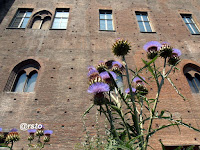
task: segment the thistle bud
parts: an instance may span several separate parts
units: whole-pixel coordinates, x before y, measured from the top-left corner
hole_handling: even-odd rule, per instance
[[[32,136],[31,134],[28,138],[29,141],[32,141],[34,138],[33,134]]]
[[[160,56],[164,58],[170,57],[172,55],[172,51],[173,51],[171,46],[167,43],[163,43],[161,48],[160,49]]]
[[[96,105],[100,105],[107,104],[108,103],[108,99],[104,96],[104,93],[96,93],[94,96],[94,104]]]
[[[106,71],[107,68],[108,70],[107,64],[106,66],[105,62],[101,61],[98,65],[97,67],[97,71],[100,73]]]
[[[136,87],[137,92],[142,95],[147,95],[148,93],[148,91],[146,87],[142,84],[137,84]]]
[[[36,136],[43,136],[44,134],[44,133],[43,129],[38,129],[36,132]]]
[[[45,137],[44,135],[44,142],[49,142],[50,140],[50,135],[54,132],[51,130],[45,130],[44,133]]]
[[[123,56],[127,55],[130,50],[132,50],[129,48],[131,47],[129,42],[128,44],[128,41],[122,39],[118,39],[113,45],[112,48],[112,53],[113,51],[114,55],[119,56]]]
[[[49,142],[50,141],[50,137],[46,136],[44,136],[44,142]]]

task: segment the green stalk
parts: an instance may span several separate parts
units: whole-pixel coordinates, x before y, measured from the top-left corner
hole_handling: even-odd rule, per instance
[[[113,133],[114,138],[117,137],[117,132],[116,134],[115,128],[113,124],[112,114],[111,113],[110,109],[109,109],[107,104],[105,104],[110,120],[109,118],[110,122],[111,130],[112,135]]]
[[[45,142],[42,144],[42,146],[40,150],[44,148]]]
[[[10,150],[12,150],[13,145],[13,141],[11,141],[11,145]]]
[[[135,117],[134,122],[136,129],[137,135],[141,135],[141,130],[139,125],[139,121],[137,109],[136,108],[134,96],[132,90],[130,79],[129,77],[128,66],[126,62],[125,56],[122,57],[122,58],[125,63],[126,75],[129,88],[130,89],[131,99],[133,106],[134,115]],[[143,143],[144,142],[142,137],[141,137],[139,139],[141,142],[142,145]]]
[[[165,72],[166,64],[166,57],[164,60],[164,66],[163,70],[162,79],[160,83],[161,84],[157,84],[158,88],[158,93],[157,91],[156,97],[153,108],[150,115],[150,119],[149,126],[147,132],[146,140],[144,145],[145,149],[146,150],[148,145],[148,141],[150,136],[150,134],[149,134],[151,131],[153,120],[155,118],[153,118],[155,114],[155,112],[157,105],[160,94],[161,89],[164,83]],[[156,83],[158,83],[158,78],[156,73],[156,79],[155,77]],[[154,70],[156,70],[155,65],[154,63]]]

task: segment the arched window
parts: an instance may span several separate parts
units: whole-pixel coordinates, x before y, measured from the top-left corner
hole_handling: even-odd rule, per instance
[[[48,29],[50,28],[51,18],[52,14],[48,11],[47,10],[43,10],[43,11],[38,12],[35,14],[33,16],[31,23],[30,28],[35,29]]]
[[[34,92],[35,85],[37,80],[38,74],[40,67],[39,63],[36,61],[32,59],[29,59],[22,62],[15,66],[10,75],[6,85],[4,89],[4,91],[19,92]]]
[[[189,64],[185,65],[184,69],[184,73],[189,85],[192,92],[195,93],[199,93],[200,91],[200,67],[197,66],[193,64]]]

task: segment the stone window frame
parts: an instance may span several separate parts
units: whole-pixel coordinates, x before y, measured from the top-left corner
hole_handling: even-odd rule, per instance
[[[153,28],[152,28],[148,13],[147,11],[135,11],[136,18],[138,23],[139,28],[141,33],[154,33],[153,30]],[[145,22],[148,23],[150,29],[148,32]],[[139,22],[143,23],[142,24],[143,29],[144,27],[144,32],[141,28]],[[141,18],[141,20],[139,20],[137,16],[139,15]],[[144,21],[144,17],[145,15],[147,19],[145,20]]]
[[[27,78],[28,78],[35,72],[37,72],[39,76],[40,69],[41,67],[39,63],[35,60],[31,59],[26,59],[28,60],[25,60],[19,63],[14,67],[9,76],[6,84],[4,90],[4,92],[14,92],[16,84],[17,84],[18,80],[18,79],[20,75],[23,71],[26,72]],[[37,84],[38,81],[35,83]],[[38,76],[37,79],[38,80]],[[25,92],[24,90],[23,92]],[[36,88],[36,85],[35,86]]]
[[[189,30],[192,35],[199,35],[200,34],[200,30],[198,26],[196,21],[194,19],[193,15],[191,14],[186,13],[182,13],[180,14],[184,23],[187,27],[188,31]],[[189,19],[184,20],[184,18],[190,18],[191,21],[187,20]],[[194,27],[192,27],[193,24]],[[198,32],[195,31],[196,29],[197,31]]]
[[[188,63],[190,64],[186,64],[183,69],[183,72],[187,80],[189,85],[192,92],[193,93],[200,93],[200,67],[194,64]]]
[[[56,8],[53,20],[51,25],[51,29],[56,30],[66,30],[68,25],[69,20],[70,8]],[[66,28],[55,28],[53,27],[54,23],[54,22],[56,18],[60,18],[62,21],[63,18],[67,19]],[[56,13],[61,11],[63,12],[67,12],[68,16],[67,14],[67,17],[56,17]],[[60,27],[61,22],[59,25]]]
[[[37,12],[36,12],[31,19],[31,20],[28,27],[31,28],[33,28],[33,26],[37,18],[40,20],[40,26],[36,29],[44,29],[42,28],[45,22],[46,21],[47,21],[49,20],[45,20],[47,19],[51,20],[49,21],[49,25],[48,30],[51,26],[52,13],[50,11],[46,10],[42,10]]]
[[[17,75],[15,82],[13,85],[12,92],[29,92],[33,92],[34,90],[34,89],[31,91],[30,91],[30,87],[28,87],[28,86],[30,82],[29,82],[31,78],[34,74],[37,74],[38,76],[38,70],[37,70],[34,68],[30,67],[23,70],[20,70],[18,74]],[[24,80],[24,82],[23,87],[21,91],[16,91],[17,87],[17,85],[19,81],[20,78],[24,73],[26,76]],[[35,83],[37,81],[37,77],[36,79]]]
[[[25,29],[28,25],[29,22],[32,15],[33,9],[31,8],[18,8],[18,9],[15,14],[11,22],[12,23],[10,23],[8,28],[21,29]],[[14,27],[13,25],[15,22],[17,18],[21,18],[21,19],[17,27]],[[21,11],[25,11],[24,15],[22,17],[18,17],[18,15],[20,12]],[[25,26],[26,27],[22,27],[23,23],[25,18],[28,18],[28,20]],[[27,12],[31,12],[30,16],[26,17],[28,16],[26,16]]]
[[[111,9],[99,9],[99,30],[102,31],[115,31],[114,25],[113,12]],[[101,29],[101,22],[100,24],[101,20],[105,20],[105,29]],[[111,21],[112,21],[112,30],[108,29],[108,20]],[[111,20],[109,17],[108,19],[106,14],[111,14]],[[105,14],[105,18],[101,18],[101,14]]]

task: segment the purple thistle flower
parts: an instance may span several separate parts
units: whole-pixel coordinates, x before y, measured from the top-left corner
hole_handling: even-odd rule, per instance
[[[130,89],[128,87],[125,91],[125,93],[129,94],[130,93]],[[136,89],[134,88],[132,88],[132,92],[135,93],[136,91]]]
[[[11,132],[15,132],[19,131],[15,128],[14,128],[9,131]]]
[[[159,42],[155,41],[151,41],[147,43],[143,46],[143,49],[147,52],[151,51],[149,50],[159,51],[160,47],[162,46]]]
[[[89,77],[93,74],[99,74],[97,70],[95,69],[96,70],[91,69],[88,73],[88,77]]]
[[[95,70],[97,69],[93,66],[89,66],[88,68],[89,72],[91,70]]]
[[[100,77],[105,80],[105,79],[109,79],[110,78],[110,74],[109,76],[108,72],[105,71],[105,72],[100,73]],[[110,71],[109,72],[112,76],[115,80],[117,77],[117,76],[114,72]]]
[[[178,49],[173,48],[172,51],[173,49],[172,54],[172,56],[180,56],[181,55],[181,51]]]
[[[30,129],[28,131],[30,134],[34,134],[36,131],[36,129]]]
[[[88,92],[89,93],[100,93],[109,91],[110,89],[108,84],[101,82],[95,82],[97,83],[93,83],[90,87],[89,85]]]
[[[52,130],[44,130],[44,135],[50,135],[54,132]]]
[[[119,66],[120,69],[122,66],[122,64],[121,63],[117,61],[113,61],[112,64],[112,66]]]
[[[145,80],[145,78],[144,77],[141,77],[142,79],[139,78],[139,77],[136,77],[133,79],[133,82],[138,83],[138,82],[141,82],[143,84],[143,80]],[[142,79],[144,79],[142,80]]]
[[[0,128],[0,133],[2,130],[2,128]]]

